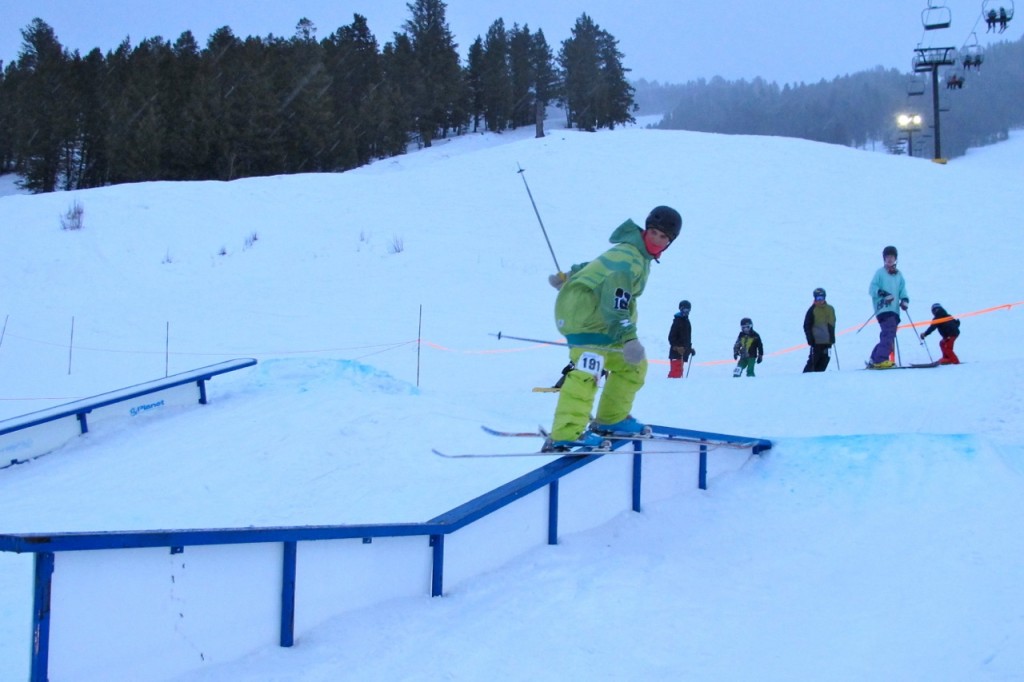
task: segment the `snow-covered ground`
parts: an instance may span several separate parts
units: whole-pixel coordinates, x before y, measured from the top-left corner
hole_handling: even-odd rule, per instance
[[[771,452],[715,477],[706,492],[690,489],[518,557],[498,569],[447,586],[445,598],[404,598],[347,611],[298,632],[295,648],[267,645],[234,662],[209,655],[184,676],[126,657],[132,643],[111,644],[105,671],[82,670],[54,635],[50,679],[115,679],[205,681],[381,679],[1024,680],[1024,489],[1021,238],[1018,206],[1008,200],[1024,182],[1024,136],[946,164],[781,138],[727,136],[633,128],[591,134],[557,129],[538,141],[530,130],[464,137],[346,173],[193,183],[154,182],[69,193],[0,196],[0,314],[0,419],[232,358],[257,357],[258,366],[210,382],[211,405],[109,424],[32,463],[0,470],[0,532],[41,532],[424,521],[540,465],[545,459],[444,460],[429,450],[497,451],[515,446],[482,433],[479,424],[521,429],[549,423],[556,397],[529,390],[558,379],[565,349],[495,339],[495,333],[556,340],[547,275],[556,269],[516,167],[522,166],[562,269],[601,253],[613,228],[663,202],[681,210],[684,233],[654,268],[640,307],[640,336],[654,362],[633,413],[653,423],[774,439]],[[916,323],[927,322],[933,301],[961,317],[960,366],[889,372],[859,372],[877,338],[866,293],[884,245],[898,246]],[[3,554],[0,559],[0,679],[26,679],[30,645],[31,559]],[[826,287],[842,331],[828,372],[804,376],[803,317],[817,286]],[[681,298],[692,301],[696,364],[686,380],[667,380],[667,330]],[[732,377],[731,348],[743,316],[752,317],[768,352],[754,379]],[[898,337],[905,364],[938,356],[936,335],[924,347],[905,329]],[[77,200],[85,211],[82,231],[62,231],[59,219]]]

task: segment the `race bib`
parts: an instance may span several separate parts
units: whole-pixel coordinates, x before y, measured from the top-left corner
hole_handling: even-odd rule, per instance
[[[584,352],[576,362],[576,368],[586,372],[592,375],[597,379],[601,377],[603,370],[604,359],[601,354],[590,352]]]

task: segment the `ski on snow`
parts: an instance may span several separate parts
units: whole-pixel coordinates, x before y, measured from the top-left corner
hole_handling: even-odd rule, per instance
[[[743,443],[737,443],[729,441],[665,434],[655,432],[644,434],[597,434],[602,438],[613,442],[624,441],[667,441],[677,443],[683,443],[702,444],[743,448],[752,447],[757,442]],[[485,425],[481,427],[488,434],[500,437],[533,437],[546,438],[549,434],[545,429],[539,428],[535,431],[527,431],[519,432],[498,430]]]
[[[632,449],[611,449],[611,444],[624,441],[648,441],[671,442],[672,444],[707,445],[726,447],[751,447],[757,443],[727,443],[713,440],[654,434],[635,435],[601,435],[602,439],[608,443],[610,447],[581,449],[562,452],[545,452],[541,451],[523,452],[481,453],[445,453],[435,448],[431,451],[436,455],[447,458],[478,458],[562,456],[621,455],[638,454]],[[500,437],[523,438],[545,438],[549,435],[542,427],[534,431],[508,431],[495,429],[487,426],[480,427],[488,434]],[[666,454],[693,453],[695,449],[691,447],[686,449],[660,450],[646,454]],[[585,443],[581,442],[572,447],[585,447]]]
[[[941,366],[939,361],[935,361],[930,363],[914,363],[906,365],[894,365],[890,367],[874,367],[869,364],[864,368],[870,370],[882,371],[892,369],[930,368]]]

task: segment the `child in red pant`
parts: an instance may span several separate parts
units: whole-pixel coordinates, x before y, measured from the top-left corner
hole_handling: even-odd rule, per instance
[[[940,304],[936,303],[931,306],[933,317],[933,322],[921,336],[922,340],[934,331],[938,331],[941,337],[940,346],[942,354],[938,364],[959,364],[960,362],[953,349],[955,342],[959,335],[960,321],[953,318]]]
[[[684,300],[679,303],[679,312],[675,314],[668,337],[670,349],[669,357],[670,361],[670,370],[667,378],[682,378],[684,374],[684,363],[696,353],[692,347],[691,338],[692,327],[688,316],[691,310],[691,305],[688,300]]]

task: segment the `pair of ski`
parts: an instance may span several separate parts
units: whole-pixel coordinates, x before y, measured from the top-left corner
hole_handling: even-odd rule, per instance
[[[865,369],[874,370],[902,369],[919,368],[930,368],[940,366],[940,361],[935,361],[928,363],[911,364],[905,365],[894,365],[890,367],[875,367],[870,362],[866,363]]]
[[[462,453],[454,454],[446,453],[436,449],[431,450],[436,455],[448,458],[526,457],[545,456],[551,457],[568,456],[580,456],[614,454],[634,454],[632,449],[613,450],[612,445],[617,442],[642,440],[671,440],[678,441],[679,439],[652,434],[614,435],[601,435],[605,442],[600,448],[588,447],[583,441],[570,445],[576,449],[565,452],[549,452],[541,451],[506,453]],[[483,430],[490,435],[509,438],[547,438],[549,434],[543,429],[520,432],[496,430],[487,426],[481,426]],[[693,452],[692,448],[684,450],[658,451],[660,453]]]

